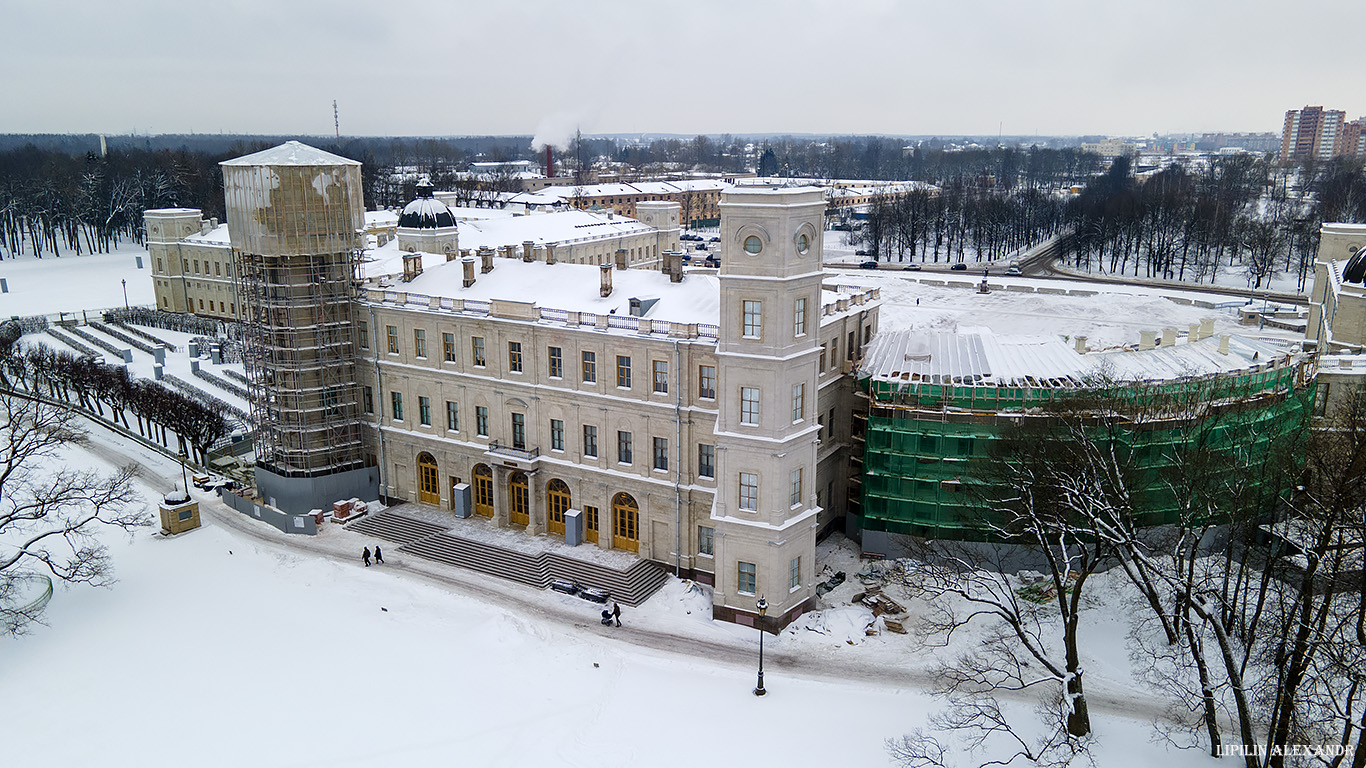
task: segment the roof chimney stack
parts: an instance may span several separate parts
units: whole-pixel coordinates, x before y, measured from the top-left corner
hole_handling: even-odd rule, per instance
[[[476,260],[472,257],[466,257],[461,260],[463,272],[463,287],[467,288],[475,284],[474,267]]]
[[[522,242],[523,254],[523,262],[530,262],[534,261],[534,241],[527,240]]]
[[[1177,333],[1176,328],[1163,328],[1162,339],[1162,346],[1166,347],[1170,347],[1175,345]]]
[[[1138,348],[1140,351],[1153,349],[1156,345],[1155,343],[1157,332],[1154,330],[1140,330],[1140,339]]]
[[[616,268],[620,270],[624,270],[628,268],[627,257],[628,251],[624,248],[618,248],[615,252],[615,260]]]
[[[555,243],[547,243],[545,247],[546,251],[546,264],[552,264],[556,263],[555,258]]]
[[[493,262],[494,250],[488,246],[481,246],[478,251],[481,262],[481,273],[487,273],[492,271],[494,267]]]
[[[612,277],[612,265],[605,263],[600,265],[600,296],[605,298],[610,296],[613,290]]]
[[[1088,336],[1080,335],[1075,337],[1074,343],[1077,354],[1084,354],[1087,352],[1088,346],[1087,348]]]

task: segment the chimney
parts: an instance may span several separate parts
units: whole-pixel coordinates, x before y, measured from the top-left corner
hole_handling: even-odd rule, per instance
[[[607,297],[611,295],[613,289],[612,280],[612,266],[605,263],[600,266],[600,297]]]
[[[546,253],[546,264],[555,264],[555,243],[548,243],[545,245]]]
[[[615,252],[615,260],[616,268],[620,270],[628,269],[627,258],[628,251],[624,248],[618,248]]]
[[[1176,328],[1163,328],[1162,339],[1162,346],[1167,347],[1175,346],[1177,333]]]
[[[474,267],[476,260],[472,257],[466,257],[461,260],[463,271],[463,287],[467,288],[471,286],[475,283],[474,271]]]
[[[1076,336],[1074,341],[1075,345],[1075,351],[1079,354],[1085,354],[1087,351],[1087,345],[1088,337],[1083,335],[1079,336]]]
[[[1214,318],[1205,318],[1201,320],[1200,329],[1200,338],[1207,338],[1212,336],[1214,332]]]
[[[682,251],[664,251],[664,271],[670,276],[671,282],[677,283],[682,281],[684,276],[682,265]]]
[[[1221,334],[1220,336],[1219,353],[1225,355],[1229,354],[1229,345],[1231,336],[1228,334]]]
[[[1198,323],[1192,323],[1189,325],[1188,338],[1188,343],[1197,341],[1200,337],[1200,332],[1199,334],[1200,327]]]
[[[1139,350],[1150,350],[1155,347],[1156,331],[1152,330],[1141,330],[1140,335]]]
[[[408,282],[414,279],[422,273],[422,256],[418,253],[404,254],[402,261],[403,265],[403,281]]]
[[[481,246],[479,249],[479,256],[481,260],[481,273],[487,273],[492,271],[494,267],[493,262],[494,250],[488,246]]]
[[[523,262],[530,262],[534,261],[534,241],[527,240],[522,242],[523,254]]]
[[[513,259],[517,257],[517,247],[511,244],[504,246],[503,250],[506,258]]]
[[[548,144],[545,149],[545,175],[548,179],[554,177],[553,167],[553,160],[552,147]]]

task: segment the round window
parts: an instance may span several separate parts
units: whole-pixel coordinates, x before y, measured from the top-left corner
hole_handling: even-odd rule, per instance
[[[744,247],[745,251],[752,255],[757,254],[762,250],[762,241],[757,235],[751,235],[746,238],[744,242]]]
[[[809,251],[810,245],[810,241],[808,236],[805,232],[798,235],[796,242],[796,246],[798,253],[805,254]]]

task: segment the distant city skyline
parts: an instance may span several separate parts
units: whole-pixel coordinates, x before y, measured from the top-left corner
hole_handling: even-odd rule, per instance
[[[12,31],[0,53],[0,69],[9,73],[2,133],[229,133],[333,135],[332,99],[337,100],[343,135],[529,135],[559,145],[577,128],[591,134],[697,133],[1146,136],[1155,133],[1279,132],[1286,110],[1319,104],[1346,111],[1350,120],[1366,114],[1366,80],[1352,64],[1366,6],[1309,0],[1287,15],[1282,3],[1254,0],[1231,6],[1164,1],[1107,8],[1078,0],[937,5],[887,0],[752,0],[742,3],[699,0],[683,6],[616,0],[571,4],[534,0],[513,4],[412,0],[382,7],[350,0],[264,4],[255,0],[174,6],[131,0],[112,13],[61,0],[42,4],[0,2],[0,13]]]

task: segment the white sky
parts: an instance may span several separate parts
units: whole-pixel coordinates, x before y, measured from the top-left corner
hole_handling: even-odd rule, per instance
[[[512,2],[452,0],[274,0],[220,0],[212,3],[124,0],[114,5],[66,0],[0,0],[6,34],[0,60],[5,85],[0,132],[209,133],[218,132],[332,134],[332,99],[338,100],[344,135],[567,134],[577,123],[585,132],[991,134],[1137,134],[1209,130],[1280,131],[1284,110],[1314,103],[1366,115],[1366,77],[1358,62],[1366,5],[1356,0],[1150,0],[1140,3],[1098,3],[1093,0],[707,0],[519,0]]]

